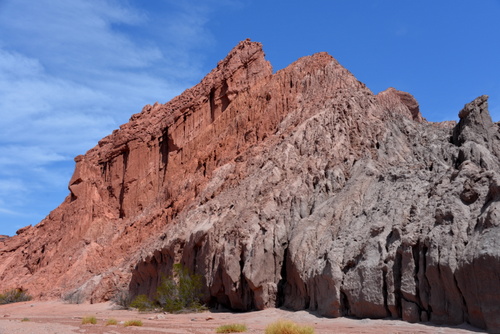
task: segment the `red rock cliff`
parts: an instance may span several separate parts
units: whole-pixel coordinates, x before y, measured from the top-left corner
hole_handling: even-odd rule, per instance
[[[0,283],[6,287],[22,287],[39,298],[51,298],[77,294],[93,302],[111,298],[118,290],[128,286],[132,294],[153,293],[162,274],[170,271],[174,262],[181,262],[204,277],[206,301],[241,310],[279,306],[315,310],[327,316],[394,317],[410,321],[467,322],[491,330],[499,330],[499,288],[500,267],[498,210],[500,154],[498,125],[490,121],[485,97],[478,98],[460,113],[461,121],[456,127],[434,126],[423,119],[413,96],[392,88],[375,96],[327,53],[302,58],[274,75],[259,43],[244,41],[234,48],[222,62],[197,85],[167,103],[148,106],[83,156],[79,156],[66,200],[38,225],[22,230],[18,236],[0,241]]]

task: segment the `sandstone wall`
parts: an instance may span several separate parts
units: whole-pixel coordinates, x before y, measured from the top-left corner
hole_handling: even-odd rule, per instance
[[[153,294],[162,275],[169,272],[173,263],[179,261],[205,278],[205,301],[240,310],[282,306],[294,309],[310,309],[327,316],[388,317],[453,324],[465,322],[493,331],[500,331],[500,230],[499,223],[500,175],[500,127],[489,118],[486,97],[480,97],[463,108],[458,125],[428,123],[421,115],[416,101],[410,94],[391,89],[375,95],[325,52],[305,57],[274,74],[258,43],[243,41],[197,85],[166,104],[149,106],[83,156],[76,157],[76,170],[69,184],[70,196],[42,222],[0,242],[0,281],[3,286],[24,287],[41,299],[78,294],[94,302],[108,299],[125,286],[134,294]]]

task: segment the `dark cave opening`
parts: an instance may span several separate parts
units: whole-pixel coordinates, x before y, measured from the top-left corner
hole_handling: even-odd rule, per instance
[[[280,274],[281,278],[278,284],[277,288],[278,288],[276,300],[276,307],[282,307],[285,303],[285,288],[287,284],[287,276],[286,278],[287,270],[287,265],[286,265],[288,257],[288,246],[284,251],[283,258],[281,266]]]

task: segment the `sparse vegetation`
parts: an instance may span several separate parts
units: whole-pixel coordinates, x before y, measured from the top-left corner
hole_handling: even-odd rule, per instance
[[[124,324],[125,327],[134,326],[142,326],[143,324],[144,323],[140,320],[129,320],[130,321],[126,321]]]
[[[81,324],[85,325],[83,324],[95,324],[93,325],[97,324],[97,320],[95,316],[86,316],[88,317],[83,317],[81,323]]]
[[[130,303],[130,307],[135,308],[139,311],[142,312],[153,310],[155,309],[155,303],[148,298],[148,296],[144,295],[139,295]]]
[[[26,317],[22,319],[21,318],[21,322],[26,322],[30,321],[30,319]]]
[[[4,292],[0,294],[0,305],[2,304],[6,304],[20,302],[28,301],[32,299],[32,297],[27,294],[23,289],[17,288],[18,289],[13,289],[5,291]]]
[[[243,332],[247,331],[247,326],[243,324],[230,324],[226,325],[223,325],[219,327],[216,329],[216,333],[236,333]]]
[[[183,310],[191,310],[198,311],[203,308],[199,301],[201,297],[202,279],[201,275],[192,274],[180,264],[175,264],[173,269],[174,275],[170,277],[164,277],[157,289],[157,301],[163,310],[171,313]]]
[[[156,309],[160,309],[167,312],[172,313],[184,311],[193,311],[197,312],[206,309],[200,302],[202,283],[202,278],[200,275],[192,274],[180,264],[175,264],[173,268],[173,275],[163,278],[157,289],[156,297],[152,300],[145,295],[139,295],[130,303],[130,307],[136,308],[140,311],[151,311]]]
[[[82,293],[79,291],[78,290],[68,293],[62,297],[62,299],[65,303],[72,304],[80,304],[84,302],[84,297]]]
[[[106,326],[115,325],[119,324],[117,323],[119,322],[115,319],[111,318],[106,321]]]
[[[127,309],[129,308],[132,301],[128,290],[124,289],[123,290],[119,290],[113,297],[111,300],[113,303],[123,309]]]
[[[285,320],[279,320],[279,321],[272,323],[265,328],[265,334],[315,334],[314,328],[307,326],[301,326],[291,321]]]

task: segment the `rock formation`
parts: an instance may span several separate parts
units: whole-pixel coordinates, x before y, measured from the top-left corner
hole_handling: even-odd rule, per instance
[[[500,333],[500,130],[488,114],[486,95],[478,98],[462,109],[459,123],[428,123],[420,113],[418,103],[410,94],[392,88],[375,95],[326,52],[308,56],[273,74],[259,43],[247,41],[241,42],[197,85],[165,104],[149,105],[83,156],[77,156],[75,172],[69,183],[70,195],[38,225],[23,229],[18,235],[0,242],[0,285],[7,287],[22,287],[41,299],[77,295],[92,302],[110,299],[119,289],[127,288],[133,294],[153,294],[162,275],[171,271],[173,263],[180,262],[204,277],[206,302],[240,310],[282,307],[313,310],[324,316],[387,317],[450,324],[468,323]]]

